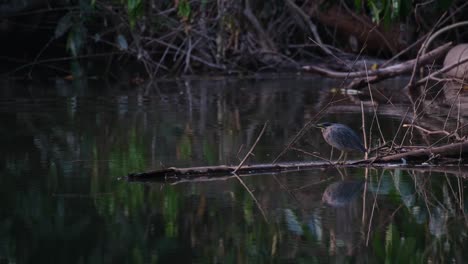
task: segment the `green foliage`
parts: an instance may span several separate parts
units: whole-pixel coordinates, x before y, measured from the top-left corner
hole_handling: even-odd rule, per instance
[[[361,0],[354,0],[354,8],[356,12],[361,12],[363,5],[367,5],[367,7],[373,22],[378,24],[382,23],[386,26],[405,18],[412,12],[413,8],[411,1],[401,0],[369,0],[365,1]],[[447,10],[452,4],[454,0],[438,0],[432,5],[434,9],[442,12]]]
[[[369,0],[365,2],[369,11],[372,19],[374,23],[380,24],[382,22],[387,26],[394,22],[398,21],[400,18],[404,18],[408,15],[411,10],[411,4],[409,1],[401,0]],[[357,12],[362,10],[363,0],[354,0],[354,7]]]
[[[66,46],[73,56],[76,57],[80,54],[80,52],[86,41],[87,33],[87,29],[80,23],[76,23],[78,24],[73,25],[72,30],[69,32]]]
[[[96,11],[96,0],[79,0],[75,3],[80,9],[70,9],[58,22],[54,32],[54,38],[57,39],[63,37],[66,33],[67,35],[66,49],[70,52],[72,56],[76,57],[80,55],[87,44],[88,35],[93,35],[96,42],[98,42],[101,38],[101,33],[96,32],[89,34],[89,30],[94,26],[97,18],[102,18],[102,13]],[[127,0],[126,2],[122,0],[121,4],[125,5],[131,30],[135,27],[136,23],[143,15],[143,0]],[[116,43],[120,50],[128,50],[128,43],[124,35],[118,34],[116,38]]]
[[[354,0],[354,5],[357,12],[360,12],[362,9],[362,0]]]
[[[86,46],[88,35],[88,29],[86,25],[92,18],[95,14],[94,3],[85,0],[78,1],[79,10],[73,9],[69,11],[59,20],[55,29],[54,36],[55,39],[61,38],[63,36],[68,33],[67,37],[66,48],[70,52],[72,56],[76,57],[80,54],[82,49]]]
[[[55,37],[56,39],[61,37],[73,26],[72,17],[73,12],[68,12],[59,20],[55,29],[54,39]]]
[[[424,248],[420,248],[417,246],[422,244],[417,242],[415,237],[406,237],[400,234],[396,224],[391,223],[387,228],[384,239],[381,238],[379,232],[374,236],[373,245],[374,251],[380,263],[424,263]]]
[[[180,153],[181,158],[184,160],[189,160],[192,155],[192,145],[190,137],[186,134],[185,134],[183,135],[182,135],[179,143]]]
[[[163,209],[163,212],[165,220],[165,235],[168,237],[173,237],[177,236],[178,232],[178,228],[177,223],[181,200],[180,202],[180,194],[172,188],[167,188],[165,193]]]
[[[142,0],[127,0],[127,4],[126,6],[128,14],[128,18],[132,29],[134,28],[137,21],[142,17],[143,13],[143,4]]]
[[[188,20],[190,16],[191,12],[191,8],[190,3],[186,0],[181,0],[178,5],[177,8],[177,12],[178,16],[182,18],[184,20]]]

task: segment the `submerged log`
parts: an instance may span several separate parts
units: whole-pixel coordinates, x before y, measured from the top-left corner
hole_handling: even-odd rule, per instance
[[[421,149],[412,150],[407,152],[381,157],[376,157],[365,160],[352,161],[345,164],[334,164],[330,162],[319,162],[315,161],[309,162],[292,162],[272,164],[265,164],[245,165],[240,168],[236,165],[231,167],[226,165],[183,168],[170,168],[140,173],[129,174],[126,179],[130,181],[162,181],[175,182],[183,180],[200,179],[206,181],[211,179],[232,176],[235,171],[239,175],[249,175],[306,170],[316,168],[343,167],[355,167],[378,166],[382,167],[389,166],[405,166],[408,164],[420,164],[429,160],[443,162],[446,164],[462,164],[463,158],[468,156],[468,141],[464,141],[459,143],[455,143],[437,147],[421,147]]]

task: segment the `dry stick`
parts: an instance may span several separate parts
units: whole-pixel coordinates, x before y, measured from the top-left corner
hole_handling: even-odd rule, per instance
[[[461,202],[457,196],[454,189],[453,188],[452,184],[451,184],[449,179],[447,173],[444,173],[444,176],[449,187],[455,200],[460,204]]]
[[[221,65],[213,63],[210,62],[205,60],[198,56],[192,55],[191,57],[193,61],[194,60],[212,68],[218,69],[225,70],[225,66],[221,64]],[[186,52],[182,50],[180,50],[180,47],[178,47],[167,42],[157,39],[153,39],[153,41],[161,45],[163,45],[174,50],[178,52],[180,51],[181,53],[186,54]]]
[[[298,62],[287,56],[278,52],[268,51],[260,51],[259,54],[270,54],[275,55],[289,62],[297,68],[295,69],[300,69],[300,65]],[[260,71],[267,68],[271,68],[278,69],[274,67],[279,64],[283,62],[278,62],[272,65],[267,65],[263,67],[259,68],[259,72]]]
[[[155,77],[160,67],[160,66],[164,60],[169,51],[170,47],[168,46],[166,46],[165,50],[159,61],[159,63],[157,64],[152,76]],[[172,44],[175,40],[177,36],[174,36],[174,39],[173,37],[170,44],[172,45]]]
[[[318,116],[324,112],[331,104],[344,100],[346,99],[342,99],[335,101],[331,101],[322,109],[309,121],[304,125],[301,129],[281,152],[272,162],[272,164],[275,164],[278,160],[281,157],[286,153],[297,140],[301,137],[305,130],[309,128]]]
[[[456,130],[458,130],[459,126],[460,128],[461,123],[460,119],[461,120],[460,114],[461,110],[461,99],[458,95],[458,106],[457,121]]]
[[[414,103],[414,114],[416,115],[414,119],[417,120],[422,114],[423,116],[424,111],[420,111],[419,113],[415,110],[420,109],[421,105],[424,106],[423,102],[424,103],[425,102],[427,95],[430,90],[436,86],[437,85],[430,86],[432,87],[427,88],[428,83],[429,85],[429,80],[425,81],[420,84],[424,83],[425,85],[423,92],[416,100]],[[434,68],[435,60],[434,60],[430,69],[431,70]],[[410,87],[404,87],[409,90]],[[410,96],[410,100],[412,100],[411,98]],[[416,104],[417,101],[417,106]]]
[[[305,185],[302,186],[291,190],[292,191],[298,191],[308,188],[312,186],[319,185],[325,182],[327,182],[335,178],[333,177],[328,177],[328,178],[318,181],[320,182],[312,183]]]
[[[406,112],[403,118],[400,123],[398,128],[391,142],[392,144],[390,148],[390,152],[392,149],[393,151],[394,143],[398,134],[400,130],[403,125],[404,121],[405,121],[410,109],[410,107],[408,107]]]
[[[456,97],[451,104],[449,111],[445,119],[444,124],[442,128],[444,131],[446,127],[450,117],[453,109],[455,106],[455,102],[458,97],[458,99],[460,98],[460,94],[463,88],[463,86],[461,85],[457,92]],[[458,126],[458,121],[457,123],[457,128]],[[459,111],[459,108],[458,109]]]
[[[414,114],[411,120],[411,124],[414,124],[417,120],[425,112],[421,111],[419,114],[417,111],[417,110],[423,102],[428,90],[425,90],[427,91],[423,94],[422,94],[414,101],[410,98],[413,108],[413,112]],[[401,141],[400,147],[402,147],[405,140],[409,132],[410,136],[409,142],[412,143],[413,133],[413,128],[410,129],[407,129],[404,134],[403,138]]]
[[[250,0],[246,0],[244,5],[244,9],[242,13],[248,21],[249,21],[260,36],[259,42],[263,49],[271,51],[276,51],[277,49],[273,41],[268,35],[263,28],[260,22],[257,18],[252,11],[250,4]]]
[[[423,102],[423,98],[425,97],[425,94],[421,94],[416,100],[417,101],[413,101],[410,97],[411,103],[412,101],[414,115],[411,121],[411,125],[413,125],[416,121],[423,113],[422,111],[418,114],[417,110]],[[409,141],[412,142],[413,133],[413,129],[412,128],[406,130],[400,145],[401,148],[408,134],[409,131],[411,135]]]
[[[414,84],[416,85],[420,85],[424,83],[429,79],[439,74],[444,73],[466,62],[468,62],[468,57],[466,58],[465,58],[442,68],[443,69],[438,70],[427,76],[421,79]]]
[[[381,65],[380,64],[380,68],[384,68],[399,57],[410,50],[417,45],[419,45],[427,36],[427,34],[425,35],[417,40],[417,41],[413,43],[403,50],[401,51],[390,59],[386,61],[386,62]]]
[[[252,192],[244,182],[236,173],[242,166],[251,154],[254,149],[262,136],[268,124],[268,120],[264,125],[259,135],[249,151],[241,162],[238,166],[232,173],[239,181],[248,192],[251,196],[254,201],[261,212],[266,222],[268,223],[268,220],[265,213],[263,209],[256,198]]]
[[[386,170],[383,170],[381,175],[380,176],[378,185],[377,190],[375,194],[374,200],[373,204],[370,218],[369,223],[367,235],[366,242],[366,246],[368,246],[368,244],[370,236],[370,232],[373,218],[374,212],[376,205],[378,195],[378,191],[379,191],[382,178],[385,171]]]
[[[464,188],[461,187],[462,183],[460,179],[457,179],[458,186],[459,200],[460,208],[463,212],[464,210],[464,200],[463,198]]]
[[[423,45],[421,49],[421,54],[425,54],[426,50],[434,39],[443,33],[447,31],[457,27],[464,26],[468,25],[468,21],[464,21],[460,22],[446,26],[440,29],[430,36],[427,40]],[[436,25],[437,27],[437,22]]]
[[[182,183],[200,182],[224,181],[235,177],[231,174],[235,167],[223,166],[210,166],[212,167],[179,168],[170,168],[163,170],[137,174],[130,174],[125,179],[130,182],[162,182],[174,185]],[[289,163],[276,165],[266,164],[261,164],[254,166],[245,167],[239,171],[244,177],[248,176],[265,175],[273,173],[288,173],[296,171],[307,171],[313,169],[321,169],[332,168],[328,163]],[[436,167],[428,165],[415,165],[396,163],[392,163],[398,168],[402,170],[409,170],[425,172],[447,172],[456,176],[466,178],[468,174],[468,166],[457,167],[452,165],[438,166]],[[368,167],[369,163],[355,163],[350,166],[356,168]],[[459,154],[459,148],[450,153]],[[380,168],[385,165],[377,164],[373,167]],[[465,146],[465,151],[468,149]],[[463,173],[460,175],[460,170]]]
[[[385,137],[384,139],[383,133],[381,129],[375,105],[373,103],[372,109],[373,107],[374,117],[376,120],[377,126],[379,130],[381,137],[383,141],[383,144],[387,143],[386,142]],[[373,97],[372,91],[370,85],[369,81],[368,84],[368,88],[370,95],[371,101],[374,102]],[[367,63],[365,62],[364,64],[366,72],[367,72]],[[368,79],[368,76],[367,77]]]
[[[398,161],[402,159],[413,159],[425,157],[429,157],[435,155],[442,155],[446,157],[453,156],[459,154],[461,150],[464,154],[468,152],[468,141],[463,141],[463,142],[444,145],[439,147],[435,147],[429,146],[430,147],[410,151],[386,156],[379,158],[379,162],[383,162]],[[446,138],[446,136],[443,137]]]
[[[336,54],[330,53],[332,54],[328,54],[331,56],[342,64],[346,66],[350,69],[352,69],[352,67],[351,67],[343,60],[335,55]],[[315,45],[320,46],[320,43],[317,42],[313,39],[309,37],[308,39],[314,43]],[[359,54],[360,55],[362,52],[362,48]],[[360,57],[358,56],[357,56],[358,59]],[[353,66],[355,63],[354,61]]]
[[[458,133],[457,131],[462,129],[467,126],[468,126],[468,123],[458,128],[451,133],[451,135],[447,135],[438,140],[428,147],[432,147],[441,141],[450,136],[454,134],[454,133]]]
[[[252,146],[249,151],[244,158],[237,167],[232,173],[235,174],[242,166],[246,161],[251,154],[254,149],[262,136],[268,124],[268,120],[264,125],[259,135],[256,140]]]
[[[52,42],[52,41],[56,40],[56,37],[52,37],[44,46],[39,52],[34,59],[32,63],[35,63],[36,63],[39,58],[45,50],[49,47]],[[33,65],[29,71],[28,73],[28,77],[31,78],[32,78],[32,73],[34,66],[34,64]]]
[[[0,77],[3,76],[7,76],[16,72],[22,69],[39,64],[45,63],[54,62],[66,61],[74,59],[80,59],[98,57],[105,57],[110,55],[121,54],[125,54],[122,52],[106,52],[108,53],[103,53],[87,55],[83,55],[74,57],[73,56],[47,59],[36,61],[32,63],[28,63],[18,67],[8,72],[2,73],[0,73]]]
[[[269,223],[269,222],[263,209],[258,201],[252,192],[240,177],[234,172],[233,173],[234,175],[248,192],[251,196],[254,201],[261,212],[266,222]]]
[[[455,82],[464,85],[468,85],[468,82],[464,82],[463,79],[460,79],[455,77],[445,78],[435,77],[431,77],[431,80],[437,81],[437,84],[443,82]]]
[[[283,149],[281,153],[273,160],[272,164],[275,164],[279,158],[287,152],[291,147],[300,137],[305,130],[311,125],[314,120],[324,112],[334,103],[344,100],[347,100],[345,99],[346,98],[335,101],[332,100],[335,98],[335,94],[334,94],[329,103],[322,109],[307,123],[303,127],[294,137],[288,144],[285,149]],[[356,59],[353,63],[353,65],[355,64],[362,53],[364,50],[364,46],[360,51]],[[344,83],[348,78],[349,77],[345,77],[341,85],[345,84]],[[315,41],[309,38],[311,41],[315,42]],[[339,58],[335,57],[336,59],[340,60]],[[331,155],[333,152],[333,147],[332,150]],[[349,72],[348,75],[350,74]],[[330,160],[331,162],[331,157]]]
[[[365,170],[365,179],[363,193],[363,198],[362,200],[363,206],[362,218],[361,221],[363,227],[365,223],[365,217],[366,205],[365,200],[366,202],[366,197],[368,181],[369,167],[366,167]]]
[[[417,54],[416,61],[416,62],[414,65],[410,79],[407,86],[410,86],[413,82],[416,72],[419,62],[420,57],[426,54],[422,52],[426,50],[425,45],[427,45],[427,42],[434,30],[439,24],[441,22],[442,18],[448,12],[444,12],[441,16],[440,18],[432,28],[428,35],[428,36],[424,42],[423,43]]]
[[[437,134],[443,134],[447,136],[452,136],[452,135],[458,140],[462,140],[458,134],[459,133],[453,132],[455,133],[451,133],[445,130],[429,130],[417,125],[411,124],[404,124],[403,127],[413,127],[425,133],[430,135]]]
[[[436,48],[425,54],[419,58],[410,60],[384,68],[369,71],[369,70],[360,71],[354,72],[339,72],[327,69],[312,65],[307,65],[302,67],[303,70],[310,71],[314,71],[322,74],[323,75],[335,78],[353,78],[374,76],[389,78],[412,70],[415,66],[426,63],[433,60],[449,49],[452,44],[453,43],[449,42]]]
[[[188,40],[188,42],[186,56],[184,70],[184,74],[186,74],[189,70],[191,71],[190,63],[190,59],[192,51],[192,38],[191,36],[187,34]]]
[[[328,55],[332,55],[333,54],[330,49],[327,48],[323,43],[317,31],[317,29],[310,19],[310,17],[299,7],[295,4],[293,0],[285,0],[287,5],[291,8],[290,9],[297,13],[308,26],[310,31],[314,37],[316,42],[318,43],[320,48]]]
[[[285,184],[284,184],[277,178],[275,174],[272,175],[272,176],[282,189],[283,189],[288,193],[290,197],[300,205],[301,205],[301,201],[297,199],[297,197],[293,194],[291,190],[289,190]]]
[[[330,158],[330,160],[322,157],[318,155],[311,153],[301,149],[293,147],[292,147],[289,149],[294,150],[300,152],[304,154],[312,156],[320,159],[329,163],[331,164],[329,165],[334,165],[334,164],[331,160]]]
[[[369,154],[367,143],[366,129],[365,124],[365,119],[364,112],[363,103],[362,101],[360,102],[361,106],[361,110],[362,128],[363,138],[364,142],[365,154],[364,159],[368,159],[368,152]]]

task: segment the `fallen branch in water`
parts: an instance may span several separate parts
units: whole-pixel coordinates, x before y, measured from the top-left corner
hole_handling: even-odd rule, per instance
[[[356,78],[351,84],[346,87],[349,89],[359,87],[368,83],[372,83],[406,73],[411,72],[415,65],[420,66],[432,63],[435,59],[444,54],[449,50],[452,44],[451,41],[423,55],[419,59],[414,59],[376,70],[351,72],[339,72],[318,66],[312,65],[303,66],[302,69],[306,71],[315,72],[328,77],[335,78]]]
[[[190,182],[190,183],[199,182],[223,181],[235,178],[276,173],[285,173],[310,170],[310,169],[327,168],[331,166],[327,163],[323,162],[311,162],[307,163],[295,163],[270,165],[268,164],[260,164],[248,166],[251,170],[261,167],[265,170],[254,173],[246,173],[236,176],[231,173],[235,167],[225,166],[200,167],[184,168],[171,168],[163,170],[128,175],[126,179],[132,182],[162,182],[174,185]],[[406,170],[413,170],[426,172],[441,172],[446,173],[459,174],[465,178],[468,178],[468,166],[464,165],[459,166],[449,165],[436,166],[430,165],[418,165],[392,164],[391,168],[396,168]],[[367,164],[355,164],[355,162],[350,162],[350,164],[344,166],[356,168],[369,166]],[[386,167],[386,164],[373,163],[373,167]],[[217,170],[217,174],[211,174]],[[266,169],[271,167],[271,171]]]
[[[227,165],[181,168],[170,168],[147,172],[130,174],[126,177],[130,181],[155,181],[159,180],[173,182],[177,181],[194,179],[209,180],[215,178],[230,176],[236,171],[236,175],[247,175],[295,171],[305,170],[317,168],[342,167],[390,166],[405,166],[409,163],[417,164],[431,159],[433,161],[443,161],[447,164],[460,164],[461,159],[468,155],[468,140],[463,142],[450,144],[437,147],[429,147],[412,150],[402,153],[395,154],[382,157],[376,157],[365,160],[360,160],[338,165],[327,162],[295,162],[271,164],[263,164],[247,165],[237,168],[240,166],[225,166]]]
[[[439,154],[439,158],[446,157],[457,158],[461,159],[463,155],[468,155],[468,141],[462,141],[464,142],[450,144],[437,147],[432,147],[424,148],[397,154],[381,157],[374,161],[383,162],[400,161],[404,159],[408,161],[420,161],[425,159],[432,158]]]

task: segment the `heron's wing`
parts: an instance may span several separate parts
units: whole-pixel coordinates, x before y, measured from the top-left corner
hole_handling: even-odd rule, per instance
[[[365,152],[365,149],[362,143],[362,141],[360,137],[351,129],[345,126],[338,126],[334,134],[334,138],[333,139],[341,146],[345,149],[355,150],[359,150],[360,151]]]

